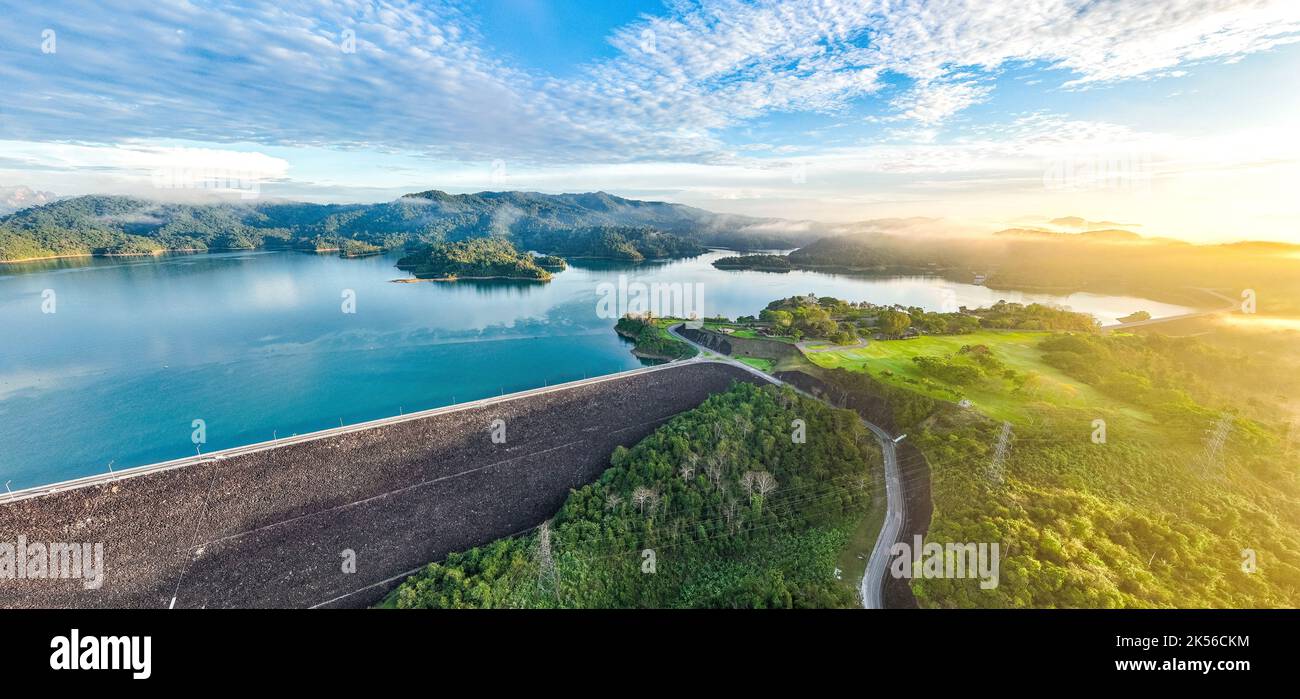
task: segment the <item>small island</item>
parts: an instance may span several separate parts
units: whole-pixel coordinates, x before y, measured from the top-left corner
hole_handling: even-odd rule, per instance
[[[416,280],[395,280],[398,281],[452,281],[468,279],[504,279],[538,281],[550,281],[552,274],[538,265],[533,256],[519,253],[509,241],[497,238],[480,238],[456,242],[436,244],[403,257],[396,264],[397,268],[415,274]]]
[[[1151,320],[1152,318],[1151,313],[1144,311],[1137,311],[1118,319],[1118,323],[1131,323]]]
[[[726,270],[747,270],[777,272],[790,272],[792,267],[788,257],[768,254],[754,254],[752,255],[732,256],[720,258],[712,263],[715,268]]]
[[[567,263],[564,258],[554,255],[538,255],[533,260],[535,264],[543,269],[550,271],[562,271],[567,269]]]
[[[353,258],[366,257],[380,254],[384,251],[382,247],[361,240],[347,239],[340,244],[339,254],[341,258]]]

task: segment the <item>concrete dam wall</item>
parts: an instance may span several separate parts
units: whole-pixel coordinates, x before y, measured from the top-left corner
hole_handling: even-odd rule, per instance
[[[412,570],[457,551],[531,528],[556,512],[571,489],[593,481],[606,467],[613,448],[634,444],[673,416],[740,381],[758,381],[737,367],[715,362],[689,361],[248,447],[0,497],[0,543],[31,542],[103,543],[105,564],[102,587],[90,589],[79,579],[0,577],[0,608],[77,607],[267,607],[364,606],[378,601]],[[492,442],[493,421],[504,421],[506,443]],[[343,571],[347,550],[355,554],[355,572]]]

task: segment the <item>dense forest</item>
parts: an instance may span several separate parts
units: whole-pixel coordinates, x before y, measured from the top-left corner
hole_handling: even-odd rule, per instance
[[[567,261],[561,257],[554,255],[539,255],[533,260],[538,266],[549,271],[562,271],[568,268]]]
[[[420,279],[440,280],[501,278],[546,281],[551,279],[552,274],[539,266],[533,256],[519,252],[506,240],[494,238],[480,238],[450,243],[439,243],[401,258],[396,265],[399,269],[410,272]]]
[[[0,217],[0,261],[67,255],[149,254],[163,251],[274,248],[340,250],[351,239],[385,251],[490,236],[507,238],[520,249],[569,256],[606,257],[630,260],[697,255],[708,245],[788,247],[815,239],[812,233],[772,234],[772,220],[713,213],[676,204],[630,200],[603,193],[550,195],[525,192],[488,192],[460,195],[428,190],[379,204],[327,205],[270,201],[199,204],[162,203],[121,196],[81,196],[32,207]]]
[[[1018,330],[1024,331],[1047,330],[1094,332],[1098,327],[1092,316],[1035,303],[1023,304],[1000,301],[989,307],[970,309],[964,307],[952,312],[932,312],[920,307],[883,306],[865,302],[851,302],[828,296],[807,295],[778,299],[770,302],[754,321],[765,324],[777,334],[796,338],[822,338],[838,344],[850,344],[859,336],[893,338],[914,334],[947,335],[972,333],[981,329]]]
[[[836,558],[872,500],[871,473],[880,468],[880,448],[855,415],[771,386],[758,387],[745,383],[711,397],[697,408],[679,415],[630,449],[619,447],[598,481],[573,492],[555,517],[529,533],[452,555],[406,580],[384,604],[401,608],[533,607],[610,608],[647,607],[814,608],[855,606],[853,586],[836,579]]]
[[[589,257],[636,261],[647,259],[684,257],[695,256],[706,252],[707,248],[692,240],[646,227],[599,226],[568,229],[549,229],[542,231],[523,231],[518,234],[521,246],[528,249],[543,250],[559,255],[570,257]]]
[[[1003,553],[1001,585],[988,591],[961,579],[913,579],[912,588],[923,606],[948,607],[1300,607],[1300,476],[1296,466],[1297,440],[1289,404],[1300,380],[1295,346],[1242,341],[1243,346],[1271,348],[1255,357],[1220,339],[1235,332],[1224,328],[1208,340],[1157,335],[1054,334],[1043,337],[1033,362],[1020,358],[1014,370],[998,346],[972,345],[955,354],[921,359],[928,380],[952,386],[959,394],[975,383],[1016,408],[1003,461],[995,457],[1003,424],[974,409],[923,396],[890,371],[831,369],[823,374],[846,391],[885,400],[896,428],[922,449],[929,463],[934,511],[927,542],[1000,542]]]

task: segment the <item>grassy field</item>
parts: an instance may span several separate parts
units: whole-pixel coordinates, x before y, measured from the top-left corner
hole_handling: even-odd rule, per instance
[[[846,350],[821,352],[809,355],[811,361],[821,367],[863,371],[877,378],[941,400],[956,402],[964,398],[971,401],[974,408],[994,419],[1023,422],[1036,403],[1058,407],[1093,408],[1104,407],[1143,421],[1149,416],[1128,406],[1110,399],[1095,389],[1069,377],[1059,370],[1041,361],[1037,344],[1051,334],[1044,332],[1015,332],[983,331],[966,335],[924,336],[908,340],[872,341],[867,347]],[[912,359],[919,356],[941,357],[955,354],[966,345],[985,345],[1008,367],[1031,377],[1020,391],[1010,391],[1006,385],[987,382],[965,387],[954,386],[926,376]]]
[[[756,331],[740,326],[732,324],[705,323],[704,328],[711,331],[730,335],[735,337],[749,339],[756,339],[761,337]],[[730,333],[723,332],[730,329]]]
[[[797,341],[790,337],[780,336],[765,336],[752,329],[740,325],[729,323],[705,323],[704,328],[711,331],[729,335],[736,338],[770,340],[794,345]],[[724,328],[733,331],[729,333],[723,333]]]
[[[869,374],[882,382],[943,401],[971,400],[970,410],[942,410],[916,415],[905,431],[928,458],[933,510],[927,541],[1001,541],[1004,550],[1001,584],[989,591],[956,579],[915,579],[911,585],[922,607],[1293,607],[1300,580],[1296,461],[1278,441],[1270,407],[1294,394],[1282,356],[1294,356],[1295,336],[1258,333],[1229,338],[1221,329],[1218,336],[1205,336],[1217,346],[1243,353],[1238,357],[1168,342],[1134,345],[1138,337],[1115,334],[1095,339],[1110,350],[1086,355],[1112,378],[1085,384],[1044,361],[1040,345],[1051,333],[982,331],[974,334],[872,342],[869,347],[812,354],[807,359],[822,367]],[[1009,450],[995,477],[991,466],[1000,420],[1014,424]],[[1230,425],[1221,449],[1206,457],[1207,434],[1218,425]],[[1247,572],[1240,563],[1246,550],[1267,563]],[[852,543],[841,555],[842,568],[856,561]],[[1168,394],[1141,394],[1142,380]],[[990,352],[960,352],[964,346],[985,345]],[[1184,407],[1192,398],[1178,389],[1196,395],[1196,413]],[[960,370],[986,366],[975,379]],[[1102,418],[1103,438],[1096,442],[1096,419]],[[1268,348],[1267,361],[1252,361]],[[934,358],[919,365],[915,357]]]
[[[745,364],[764,372],[770,373],[773,371],[775,364],[773,360],[760,358],[748,357],[737,357],[738,360]]]

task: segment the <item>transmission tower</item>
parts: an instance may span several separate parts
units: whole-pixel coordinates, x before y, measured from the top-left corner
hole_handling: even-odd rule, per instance
[[[1012,437],[1012,427],[1010,422],[1004,421],[990,466],[989,475],[990,481],[997,485],[1001,485],[1004,479],[1003,470],[1006,457],[1009,451]]]
[[[549,585],[553,593],[558,590],[552,553],[550,520],[541,524],[538,529],[536,557],[538,562],[538,584],[544,589]]]
[[[1207,475],[1214,473],[1223,473],[1221,454],[1233,425],[1233,417],[1229,414],[1224,414],[1220,418],[1213,429],[1209,433],[1209,437],[1206,443],[1203,456],[1203,466]]]

